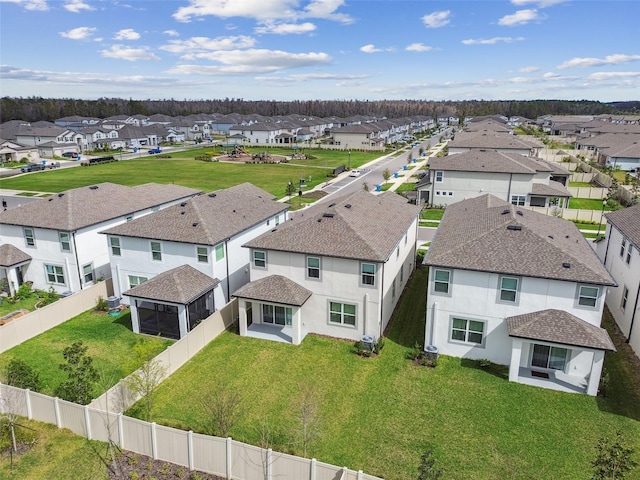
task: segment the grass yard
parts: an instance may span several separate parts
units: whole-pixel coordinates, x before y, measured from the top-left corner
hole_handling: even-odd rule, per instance
[[[441,220],[444,214],[444,210],[442,209],[423,209],[420,215],[420,219],[425,220]]]
[[[440,224],[438,223],[440,222],[432,221],[422,221],[422,219],[419,223],[419,226],[422,227],[438,228]]]
[[[584,182],[572,181],[574,182],[569,182],[569,187],[585,187],[590,188],[594,186],[590,183],[588,182]]]
[[[158,353],[171,344],[170,340],[135,334],[131,329],[130,313],[126,312],[115,318],[103,313],[87,311],[48,331],[0,354],[0,373],[13,357],[25,362],[39,373],[42,384],[42,393],[52,395],[56,387],[66,379],[66,373],[59,369],[59,364],[63,363],[62,350],[76,341],[81,340],[88,348],[88,355],[92,356],[94,365],[99,373],[102,372],[107,384],[102,386],[108,388],[134,370],[125,368],[133,347],[139,341],[156,344]],[[104,392],[96,387],[95,397]]]
[[[405,182],[401,184],[395,189],[396,193],[415,191],[416,183],[412,182]]]
[[[602,209],[602,199],[574,198],[569,198],[569,209],[575,209],[594,210],[601,211]],[[605,207],[605,211],[609,211],[613,209],[607,204]]]
[[[309,448],[308,454],[322,461],[364,471],[391,480],[416,479],[421,454],[430,447],[434,450],[436,466],[444,470],[444,478],[481,480],[498,478],[521,479],[541,478],[584,479],[588,477],[597,441],[601,435],[612,437],[619,429],[631,447],[640,452],[640,395],[630,387],[623,353],[607,354],[606,364],[611,376],[610,397],[601,398],[558,392],[507,382],[507,367],[493,366],[486,370],[478,368],[476,362],[443,356],[436,368],[416,367],[409,358],[412,347],[423,339],[427,269],[419,269],[413,276],[396,311],[383,352],[376,358],[362,358],[354,354],[352,342],[310,335],[298,346],[252,339],[226,331],[160,386],[152,413],[153,421],[201,432],[206,421],[201,402],[221,386],[240,395],[241,414],[229,433],[235,439],[258,445],[268,432],[275,450],[301,454],[301,446],[293,441],[300,429],[296,422],[296,402],[301,386],[312,388],[318,401],[320,418],[319,435]]]
[[[212,149],[198,149],[171,153],[171,159],[146,157],[87,167],[80,167],[40,172],[35,175],[26,175],[2,180],[3,188],[41,192],[57,192],[102,182],[109,182],[132,186],[152,182],[164,184],[173,183],[202,190],[206,192],[229,187],[245,182],[250,182],[279,198],[285,196],[287,184],[290,180],[297,185],[300,178],[306,178],[309,189],[325,181],[327,173],[331,173],[334,167],[347,164],[347,153],[341,151],[321,150],[308,152],[319,157],[313,160],[298,160],[289,164],[253,164],[197,161],[193,158]],[[380,153],[351,152],[351,161],[353,168],[378,157]],[[269,149],[274,154],[277,149]]]

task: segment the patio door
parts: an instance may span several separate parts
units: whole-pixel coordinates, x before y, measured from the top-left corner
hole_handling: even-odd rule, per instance
[[[292,309],[289,307],[278,306],[266,304],[262,304],[262,317],[263,323],[267,323],[284,326],[292,326]]]
[[[564,371],[569,350],[562,348],[544,345],[534,344],[533,352],[531,362],[531,366],[540,368]]]

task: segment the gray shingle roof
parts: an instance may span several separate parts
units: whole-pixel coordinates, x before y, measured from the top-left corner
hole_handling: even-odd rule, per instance
[[[2,244],[0,247],[0,266],[5,267],[11,267],[30,260],[32,259],[32,257],[18,248],[12,245],[8,244]]]
[[[283,276],[277,275],[272,275],[249,283],[240,288],[233,293],[235,297],[267,302],[296,306],[302,306],[313,293],[304,287]]]
[[[528,174],[533,175],[537,172],[550,172],[551,168],[547,163],[516,153],[505,153],[494,150],[482,149],[475,149],[466,152],[453,154],[443,157],[437,157],[429,160],[429,166],[431,170],[480,172],[507,173]]]
[[[102,183],[89,187],[83,187],[69,190],[39,201],[26,204],[18,208],[8,210],[0,213],[0,224],[9,224],[67,231],[71,231],[130,214],[169,202],[190,197],[200,192],[194,189],[172,184],[166,185],[152,183],[131,187],[110,183]]]
[[[246,243],[245,247],[300,253],[383,262],[389,257],[419,213],[420,207],[408,204],[405,198],[390,191],[378,196],[361,190],[331,202],[323,202],[298,213],[293,219]]]
[[[605,214],[607,221],[613,225],[627,238],[637,247],[640,248],[640,203],[631,207]]]
[[[509,336],[574,346],[584,347],[602,350],[616,351],[615,347],[606,330],[595,326],[565,311],[550,309],[506,318]]]
[[[151,300],[161,301],[186,305],[212,289],[221,282],[216,278],[212,278],[205,274],[188,265],[183,265],[162,273],[143,283],[123,292],[123,295]]]
[[[205,195],[201,195],[182,203],[117,226],[102,232],[106,234],[207,245],[215,245],[288,209],[289,205],[277,202],[271,194],[249,183],[246,183]]]
[[[506,133],[484,132],[460,132],[455,135],[455,139],[449,143],[449,148],[475,148],[498,149],[529,149],[538,146],[527,140],[520,139],[519,137]]]
[[[558,182],[550,180],[548,185],[536,183],[532,184],[532,189],[530,193],[533,195],[554,196],[565,197],[572,197],[572,195],[565,186]]]
[[[425,259],[427,265],[478,271],[500,273],[604,285],[615,285],[615,283],[583,236],[572,222],[520,208],[489,194],[475,198],[461,201],[448,206]]]

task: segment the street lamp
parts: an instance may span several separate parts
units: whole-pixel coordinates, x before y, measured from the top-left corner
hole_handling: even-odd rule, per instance
[[[351,168],[350,163],[350,159],[351,153],[352,152],[348,151],[348,167],[349,171]]]
[[[599,239],[599,235],[602,224],[603,217],[606,204],[607,204],[607,200],[605,199],[603,199],[602,203],[602,207],[601,216],[597,232],[596,239],[597,240]]]

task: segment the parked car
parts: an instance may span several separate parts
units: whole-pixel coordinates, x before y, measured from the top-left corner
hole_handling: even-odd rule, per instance
[[[41,164],[28,164],[22,167],[21,168],[21,172],[24,173],[32,172],[36,171],[40,171],[45,169],[45,166]]]
[[[76,152],[66,152],[62,153],[62,156],[68,158],[76,158],[78,157],[78,153]]]
[[[351,171],[349,175],[351,177],[359,177],[361,174],[360,170],[355,169]]]
[[[158,154],[162,152],[161,148],[160,147],[156,147],[149,150],[148,149],[148,154]]]

